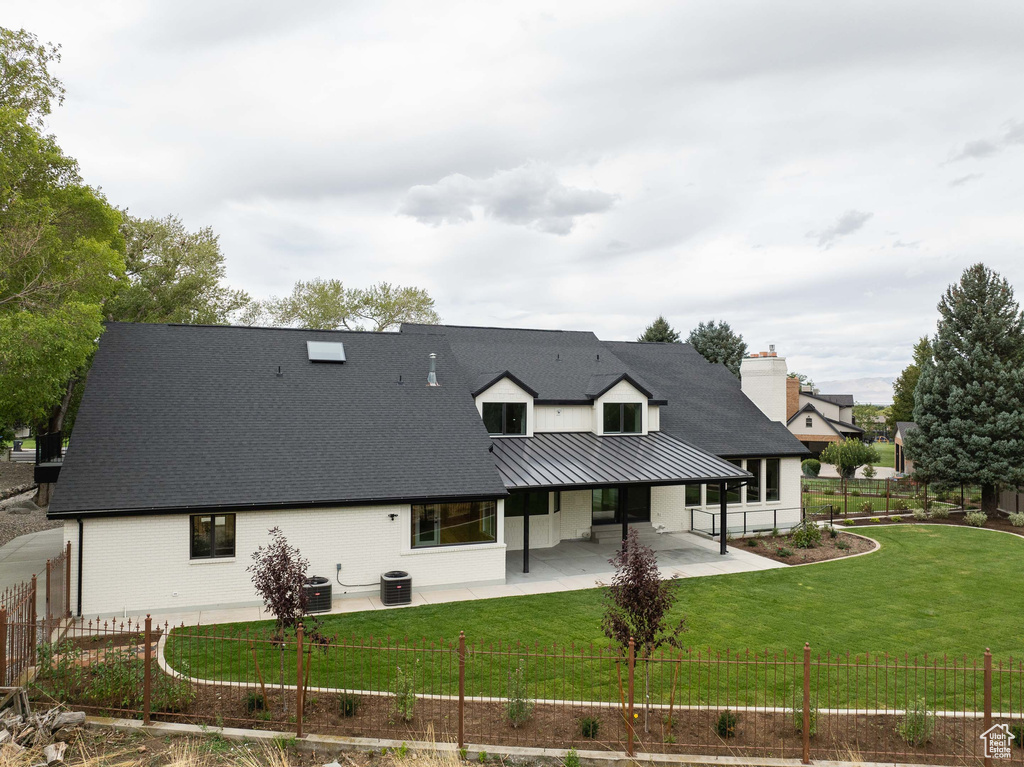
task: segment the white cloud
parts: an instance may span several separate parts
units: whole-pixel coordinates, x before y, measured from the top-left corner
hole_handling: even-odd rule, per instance
[[[475,207],[480,208],[485,216],[510,224],[528,226],[547,233],[565,236],[571,232],[578,217],[606,211],[614,205],[617,196],[599,190],[571,187],[561,183],[553,169],[538,163],[529,163],[517,168],[497,172],[487,179],[476,180],[462,174],[450,174],[434,184],[413,186],[402,199],[398,212],[430,225],[457,224],[473,220]]]
[[[999,136],[968,141],[960,148],[952,152],[948,162],[954,162],[969,159],[983,159],[997,154],[1014,145],[1024,144],[1024,124],[1010,119],[1006,124]],[[966,176],[967,180],[973,176]],[[956,184],[957,179],[952,184]]]

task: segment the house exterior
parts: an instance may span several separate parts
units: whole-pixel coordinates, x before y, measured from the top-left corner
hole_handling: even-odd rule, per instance
[[[894,453],[894,468],[897,475],[912,475],[914,472],[914,461],[906,457],[905,448],[905,439],[907,434],[912,430],[917,428],[915,422],[897,422],[894,443],[895,450]]]
[[[837,395],[821,394],[807,387],[802,387],[797,379],[790,377],[787,381],[787,402],[786,425],[789,430],[810,452],[814,457],[818,457],[828,444],[850,438],[862,438],[864,429],[856,425],[853,413],[854,399],[852,395]]]
[[[87,615],[191,610],[259,603],[245,568],[271,528],[278,526],[310,562],[309,573],[332,578],[336,597],[374,593],[384,570],[409,571],[415,590],[505,582],[507,550],[527,553],[568,540],[619,539],[631,523],[665,531],[721,532],[722,510],[727,511],[729,530],[787,527],[800,519],[800,461],[807,452],[784,427],[785,363],[744,360],[744,386],[722,366],[709,364],[688,345],[605,342],[586,332],[405,325],[398,334],[254,328],[111,323],[101,340],[48,516],[64,521],[64,539],[72,545],[73,606]]]

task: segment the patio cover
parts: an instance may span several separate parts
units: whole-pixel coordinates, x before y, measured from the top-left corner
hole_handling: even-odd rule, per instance
[[[677,484],[749,480],[752,475],[733,464],[664,432],[651,432],[645,435],[598,436],[587,432],[574,433],[539,433],[532,437],[493,438],[493,459],[507,489],[564,488],[630,484]]]

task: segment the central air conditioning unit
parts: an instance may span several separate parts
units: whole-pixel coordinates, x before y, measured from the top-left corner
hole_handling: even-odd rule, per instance
[[[328,578],[320,576],[313,576],[306,579],[304,588],[307,598],[307,613],[321,613],[330,612],[332,604],[332,586]]]
[[[406,605],[411,603],[411,595],[412,579],[408,572],[397,570],[382,573],[380,580],[380,599],[384,606]]]

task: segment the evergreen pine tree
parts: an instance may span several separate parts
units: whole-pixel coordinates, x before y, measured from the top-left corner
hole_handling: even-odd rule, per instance
[[[679,343],[680,337],[679,333],[673,329],[663,316],[659,315],[654,322],[647,327],[642,335],[636,341],[643,342]]]
[[[692,345],[694,349],[710,362],[724,364],[735,376],[740,377],[740,364],[747,350],[747,346],[741,335],[734,333],[728,323],[723,321],[717,323],[713,320],[709,322],[702,322],[690,332],[687,342]]]
[[[966,269],[959,283],[949,286],[938,306],[940,317],[932,346],[932,359],[924,361],[915,392],[914,420],[919,427],[908,434],[906,449],[921,477],[945,482],[981,485],[983,511],[995,512],[999,485],[1024,485],[1024,317],[1007,281],[980,263]]]

